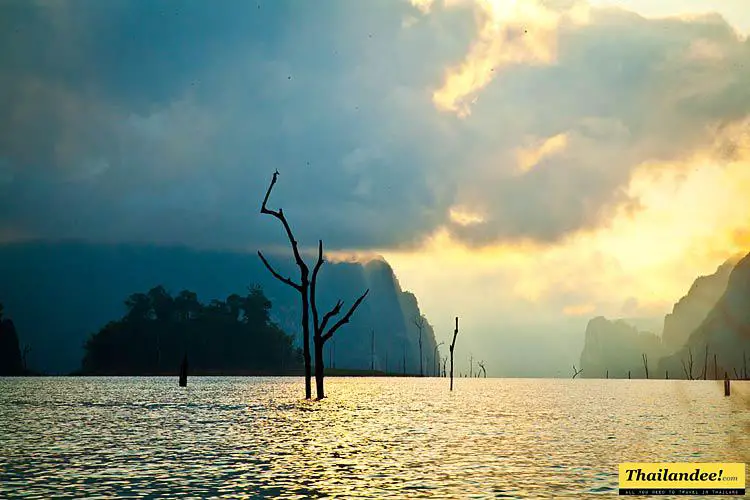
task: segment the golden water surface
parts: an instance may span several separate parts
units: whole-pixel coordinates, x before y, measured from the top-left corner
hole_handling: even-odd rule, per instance
[[[176,378],[0,378],[0,498],[185,497],[198,498],[311,497],[556,498],[609,497],[617,495],[617,463],[627,462],[750,462],[750,382],[734,382],[732,397],[726,398],[718,381],[621,380],[456,379],[454,393],[449,393],[447,379],[387,378],[327,378],[328,398],[321,402],[304,402],[301,378],[211,378],[191,377],[187,388],[178,388]]]

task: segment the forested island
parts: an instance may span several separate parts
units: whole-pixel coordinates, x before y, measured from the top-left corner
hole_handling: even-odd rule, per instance
[[[133,293],[125,300],[126,312],[122,318],[108,323],[86,341],[84,356],[79,374],[88,375],[175,375],[185,354],[189,361],[190,373],[196,375],[297,375],[301,373],[301,353],[293,344],[293,339],[270,319],[271,302],[258,286],[250,287],[246,295],[231,294],[225,299],[201,303],[194,292],[184,290],[173,296],[160,284],[145,293]]]

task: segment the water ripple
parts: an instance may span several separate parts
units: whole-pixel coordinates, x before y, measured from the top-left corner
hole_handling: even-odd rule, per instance
[[[167,496],[171,498],[326,498],[335,496],[373,498],[597,498],[617,492],[617,464],[626,461],[750,461],[750,387],[737,382],[732,398],[724,398],[718,385],[706,382],[591,380],[458,380],[455,393],[448,392],[444,379],[328,379],[329,398],[319,403],[300,400],[301,380],[293,378],[194,378],[182,390],[172,378],[33,378],[0,380],[0,498],[150,498]]]

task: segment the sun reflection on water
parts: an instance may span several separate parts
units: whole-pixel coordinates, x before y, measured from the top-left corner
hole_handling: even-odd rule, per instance
[[[333,497],[407,498],[528,497],[578,498],[617,493],[617,464],[626,461],[750,461],[750,385],[733,382],[733,396],[726,399],[716,382],[707,381],[459,379],[455,393],[449,393],[444,379],[328,379],[329,398],[319,403],[300,400],[301,380],[292,378],[193,378],[183,390],[170,378],[52,378],[0,379],[0,498],[149,496],[249,498],[267,496],[286,498]]]

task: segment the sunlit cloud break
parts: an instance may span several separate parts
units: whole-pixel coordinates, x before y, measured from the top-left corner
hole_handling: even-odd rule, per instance
[[[477,93],[488,85],[503,68],[515,64],[551,64],[557,59],[557,33],[561,23],[585,24],[588,20],[588,4],[576,2],[564,9],[554,9],[537,0],[445,0],[444,6],[448,8],[472,5],[476,18],[477,32],[468,53],[461,63],[448,69],[442,86],[433,92],[433,102],[438,109],[453,112],[462,118],[471,114],[471,105],[477,101]],[[412,4],[425,13],[430,13],[432,2],[412,0]]]

